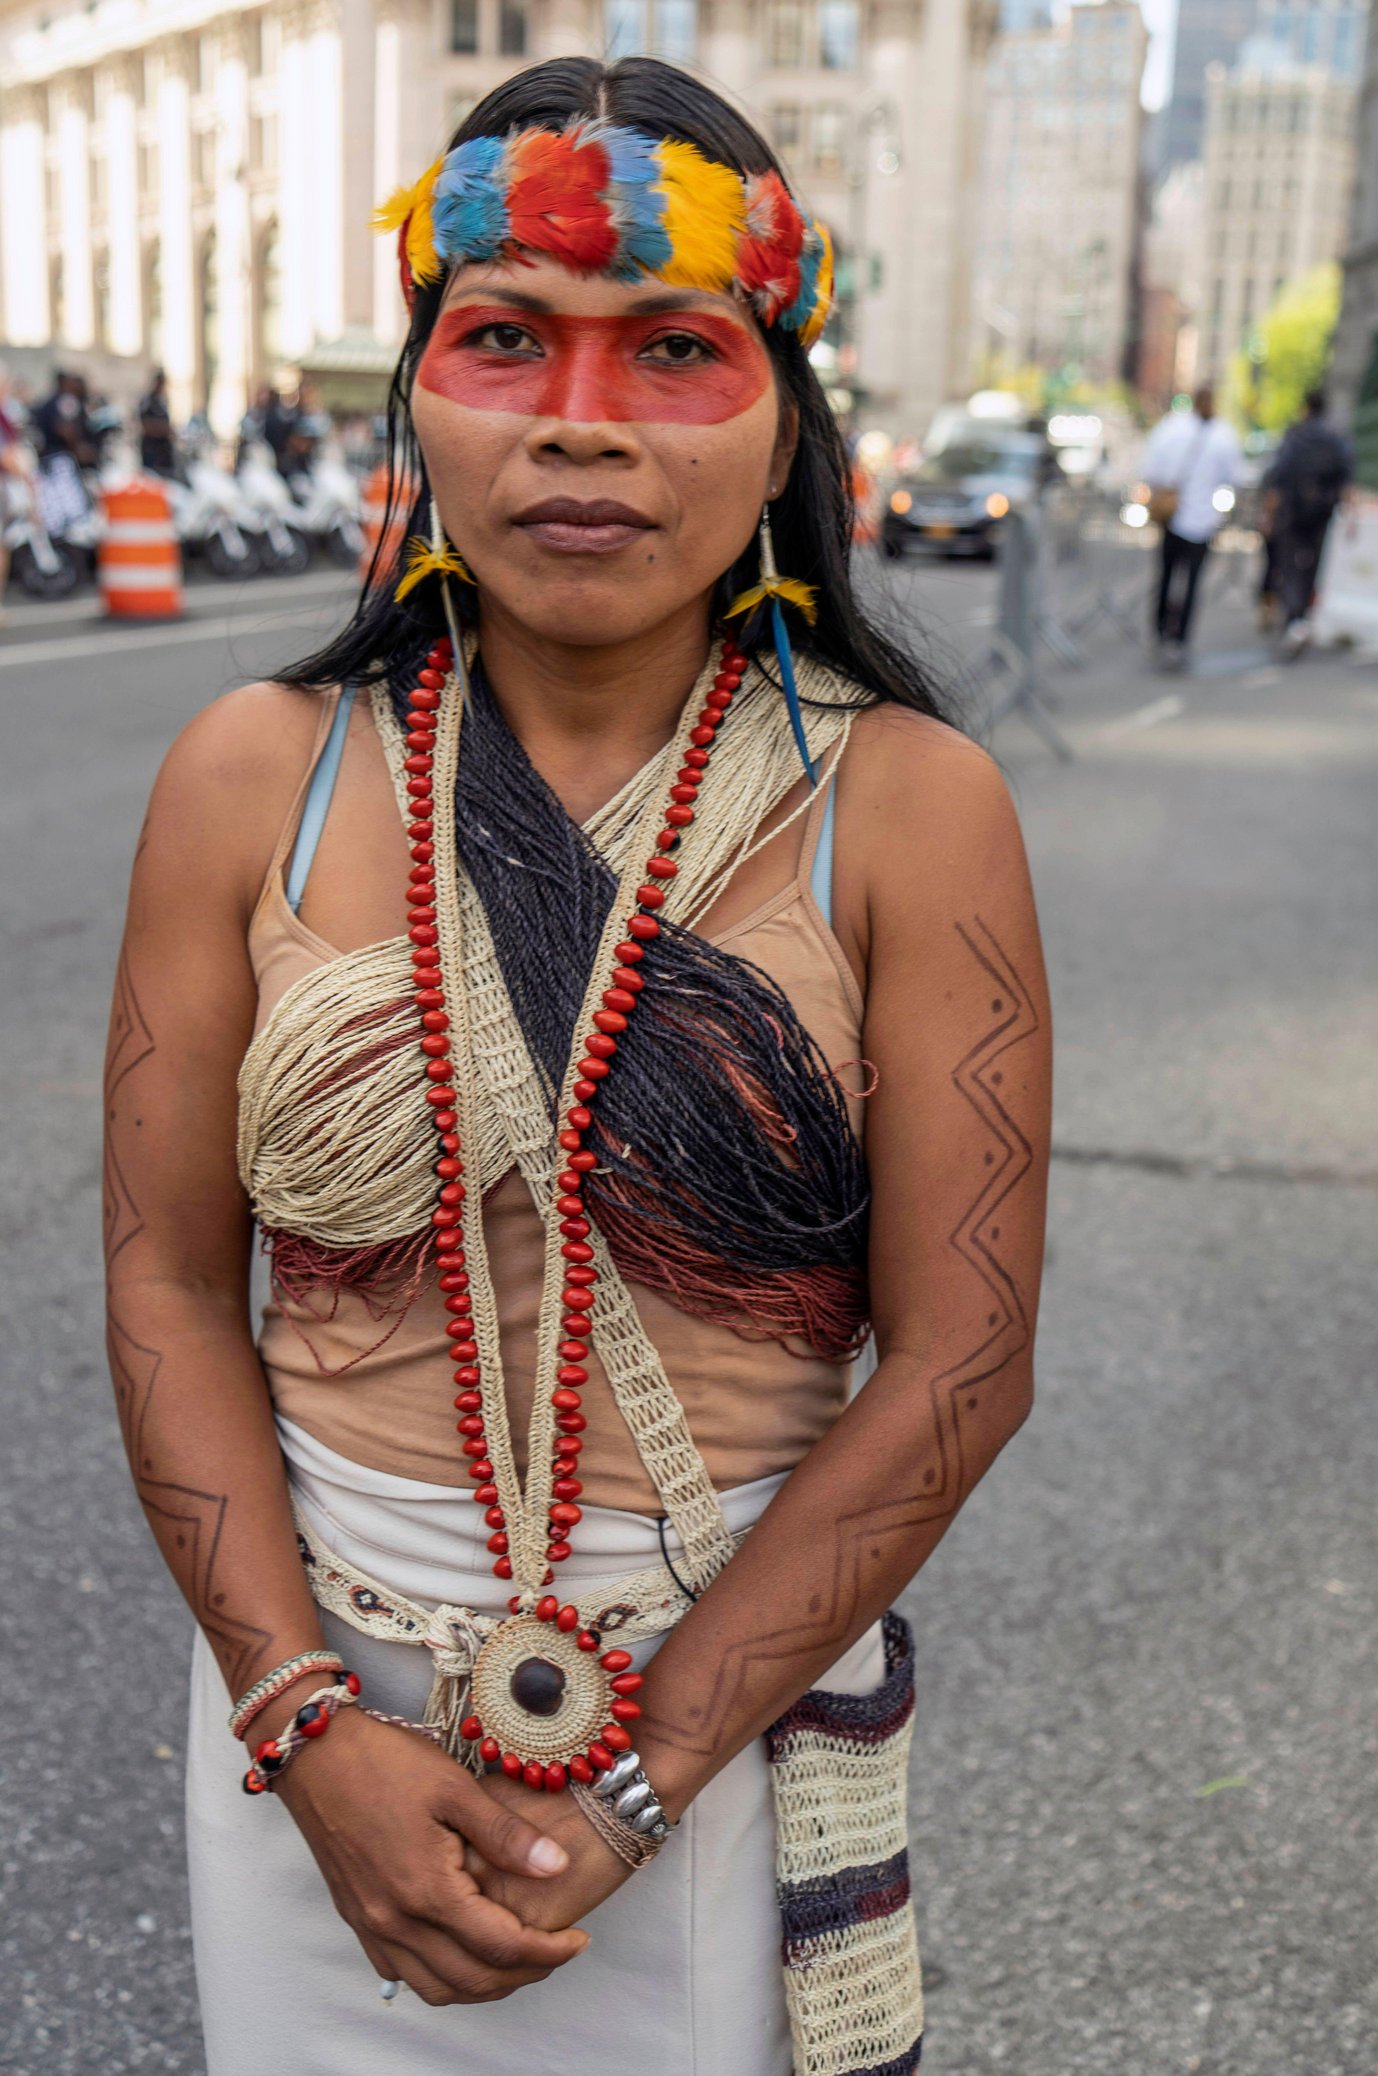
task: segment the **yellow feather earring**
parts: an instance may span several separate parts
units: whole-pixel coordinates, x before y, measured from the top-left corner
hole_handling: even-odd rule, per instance
[[[433,575],[444,577],[453,575],[472,586],[477,581],[446,537],[435,500],[431,499],[431,534],[429,542],[424,536],[416,535],[409,540],[405,553],[404,573],[393,594],[399,601],[424,580]]]
[[[795,606],[811,626],[817,621],[816,590],[799,580],[780,577],[775,560],[768,505],[763,508],[759,531],[760,580],[738,595],[727,609],[727,618],[746,613],[768,601],[781,685],[796,743],[811,785],[818,784],[815,769],[810,757],[793,666],[792,651],[782,609],[783,602]]]

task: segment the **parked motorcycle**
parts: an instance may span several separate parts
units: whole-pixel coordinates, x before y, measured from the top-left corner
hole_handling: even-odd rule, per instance
[[[71,595],[89,574],[102,523],[80,470],[72,457],[62,454],[28,473],[7,475],[7,512],[5,536],[15,580],[29,597],[56,601]]]
[[[318,454],[310,471],[292,478],[292,488],[297,507],[296,525],[307,535],[319,541],[330,560],[339,568],[354,571],[358,566],[365,547],[359,486],[356,476],[343,462],[326,454]]]
[[[236,479],[259,533],[260,563],[265,572],[275,574],[299,574],[309,566],[311,550],[307,527],[289,486],[273,464],[269,450],[261,443],[251,443],[244,449]]]
[[[190,455],[186,464],[186,483],[166,478],[175,531],[184,551],[200,552],[217,578],[242,578],[257,573],[263,562],[264,526],[235,477],[202,455]]]

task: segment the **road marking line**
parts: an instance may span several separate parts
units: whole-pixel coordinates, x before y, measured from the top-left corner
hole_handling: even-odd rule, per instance
[[[150,648],[222,639],[231,634],[249,635],[299,617],[299,610],[293,609],[270,615],[234,616],[211,620],[190,621],[169,627],[157,626],[127,630],[130,654]],[[0,647],[0,668],[73,660],[96,655],[112,657],[112,640],[120,641],[109,625],[99,633]]]
[[[296,595],[325,595],[352,582],[347,573],[316,569],[290,579],[279,575],[237,580],[199,580],[186,584],[186,597],[192,602],[213,597],[218,592],[236,605],[281,595],[288,584]],[[68,624],[103,624],[104,618],[98,595],[90,591],[64,602],[33,603],[11,600],[5,623],[12,637],[23,637],[39,627]]]
[[[1138,709],[1129,715],[1102,728],[1100,733],[1103,740],[1113,739],[1126,734],[1151,727],[1161,722],[1175,718],[1186,711],[1186,701],[1180,694],[1166,695]]]

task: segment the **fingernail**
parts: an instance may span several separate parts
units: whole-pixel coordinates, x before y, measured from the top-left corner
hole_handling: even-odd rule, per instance
[[[554,1840],[542,1837],[533,1844],[528,1855],[528,1863],[535,1871],[553,1874],[562,1871],[568,1864],[568,1855]]]

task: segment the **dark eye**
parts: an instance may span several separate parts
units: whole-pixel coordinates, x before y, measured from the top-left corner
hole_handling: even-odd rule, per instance
[[[486,325],[470,334],[468,343],[483,346],[502,354],[514,354],[540,351],[539,343],[531,332],[516,323],[500,322]]]
[[[703,364],[715,358],[712,348],[698,336],[687,332],[665,333],[642,348],[642,356],[670,366],[690,366]]]

